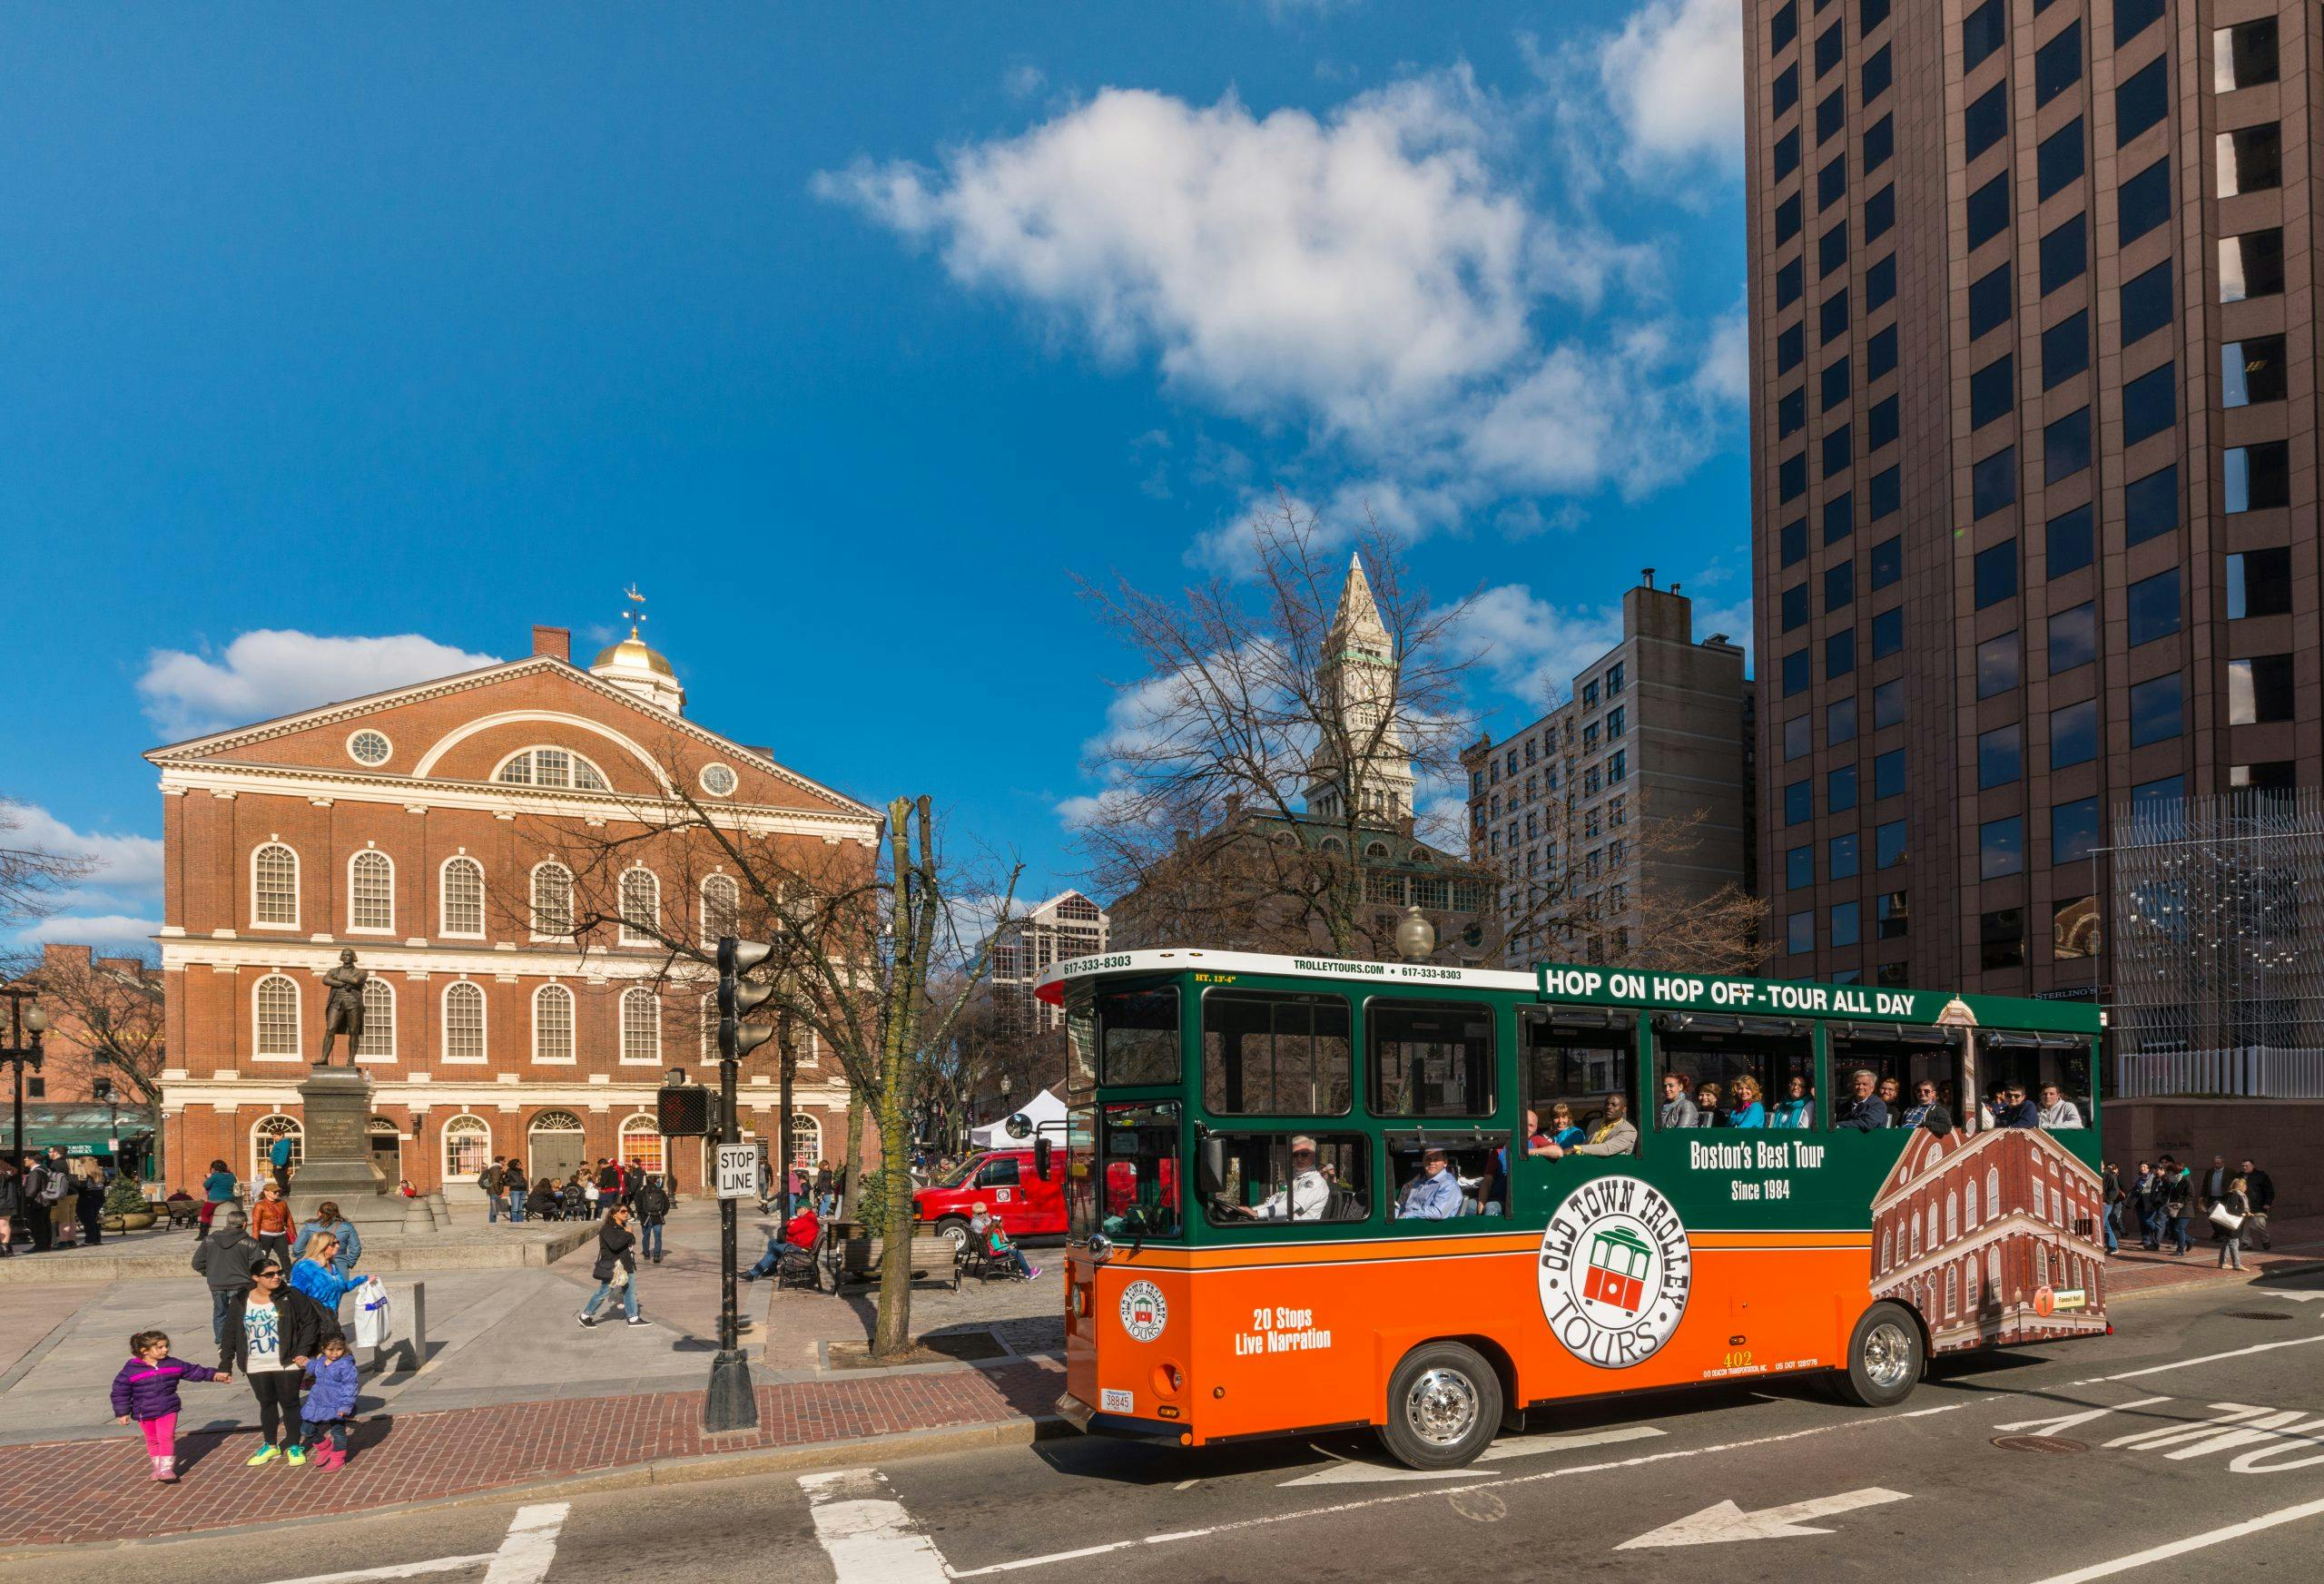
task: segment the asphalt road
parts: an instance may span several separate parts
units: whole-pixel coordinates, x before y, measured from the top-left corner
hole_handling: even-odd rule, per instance
[[[0,1563],[0,1583],[286,1584],[340,1572],[517,1584],[652,1578],[661,1584],[766,1579],[891,1584],[978,1577],[1022,1581],[1426,1580],[1583,1572],[1594,1578],[1659,1579],[1709,1567],[1722,1583],[1945,1576],[1952,1584],[2061,1584],[2079,1579],[2315,1579],[2324,1550],[2324,1274],[2125,1301],[2114,1337],[1955,1363],[1896,1411],[1845,1409],[1802,1387],[1717,1388],[1547,1412],[1472,1471],[1427,1478],[1389,1466],[1362,1436],[1187,1452],[1078,1438],[825,1475],[770,1477],[585,1496],[562,1504],[505,1502]],[[2013,1436],[2047,1439],[2022,1450],[1995,1444]]]

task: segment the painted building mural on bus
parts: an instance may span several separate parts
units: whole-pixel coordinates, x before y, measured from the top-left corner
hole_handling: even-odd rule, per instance
[[[2045,1132],[2033,1128],[1941,1135],[1917,1129],[1874,1200],[1872,1293],[1913,1305],[1928,1324],[1934,1352],[2057,1339],[2105,1331],[2102,1253],[2095,1240],[2101,1190],[2099,1176]]]

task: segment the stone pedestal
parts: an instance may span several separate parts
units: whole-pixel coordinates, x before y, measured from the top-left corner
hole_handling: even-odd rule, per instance
[[[335,1201],[359,1225],[359,1205],[369,1205],[381,1190],[381,1182],[371,1166],[368,1127],[371,1112],[371,1087],[366,1076],[350,1067],[318,1067],[298,1087],[303,1111],[302,1161],[290,1181],[290,1200],[293,1214],[302,1221],[311,1217],[321,1202]]]

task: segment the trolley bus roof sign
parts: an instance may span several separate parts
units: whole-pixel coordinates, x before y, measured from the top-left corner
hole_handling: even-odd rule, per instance
[[[1801,981],[1780,981],[1651,970],[1543,963],[1537,969],[1539,988],[1546,998],[1673,1011],[1850,1018],[1909,1024],[2012,1028],[2095,1034],[2101,1026],[2099,1010],[2090,1005],[1987,997],[1967,998],[1939,992]]]

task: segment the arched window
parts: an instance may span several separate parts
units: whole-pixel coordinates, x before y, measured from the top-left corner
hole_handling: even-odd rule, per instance
[[[1959,1274],[1956,1268],[1948,1265],[1945,1273],[1945,1313],[1949,1316],[1957,1313],[1959,1294]]]
[[[1997,1294],[2002,1281],[1999,1245],[1988,1245],[1986,1257],[1986,1269],[1987,1285]]]
[[[573,934],[573,876],[564,865],[551,861],[537,865],[531,873],[531,932],[536,938],[566,939]]]
[[[620,943],[626,945],[652,945],[659,939],[659,881],[651,871],[635,867],[623,874],[620,881]]]
[[[794,1164],[817,1162],[822,1158],[822,1143],[821,1124],[817,1118],[807,1113],[793,1113],[790,1118],[791,1160]]]
[[[1977,1225],[1979,1214],[1977,1185],[1973,1176],[1964,1189],[1965,1200],[1965,1225],[1973,1229]]]
[[[1974,1256],[1964,1263],[1963,1273],[1965,1310],[1974,1314],[1977,1309],[1979,1286],[1976,1263]]]
[[[352,930],[369,932],[391,932],[393,929],[393,865],[387,854],[371,848],[354,853],[349,863],[349,928]]]
[[[1893,1267],[1892,1254],[1892,1230],[1883,1230],[1880,1249],[1880,1267],[1884,1272]]]
[[[665,1148],[655,1118],[651,1115],[638,1114],[624,1119],[619,1131],[619,1158],[624,1162],[635,1164],[646,1172],[658,1174],[665,1170]]]
[[[1996,1217],[2004,1214],[1997,1166],[1989,1166],[1985,1181],[1987,1207],[1989,1215]]]
[[[1909,1240],[1909,1257],[1917,1258],[1922,1251],[1921,1221],[1916,1213],[1908,1213],[1910,1221]]]
[[[291,1145],[290,1169],[294,1173],[303,1159],[303,1129],[299,1118],[277,1113],[260,1117],[251,1131],[251,1169],[248,1180],[255,1183],[269,1180],[271,1169],[271,1148],[278,1139],[288,1138]]]
[[[699,1016],[700,1019],[699,1059],[704,1063],[715,1063],[719,1058],[718,1031],[719,1018],[714,993],[707,993],[702,998]]]
[[[442,866],[440,881],[441,932],[447,936],[481,938],[484,932],[484,873],[481,864],[473,858],[459,856],[448,860]]]
[[[661,1058],[660,1002],[653,990],[640,987],[624,990],[621,999],[620,1060],[625,1064],[659,1065]]]
[[[441,1053],[446,1063],[468,1065],[483,1064],[487,1058],[486,992],[481,985],[463,979],[447,986],[443,995]]]
[[[2031,1187],[2034,1213],[2036,1219],[2048,1220],[2050,1216],[2044,1185],[2041,1177],[2037,1175],[2032,1178]]]
[[[1933,1198],[1926,1208],[1926,1237],[1928,1245],[1933,1249],[1938,1245],[1938,1215],[1936,1205]]]
[[[1949,1241],[1959,1234],[1959,1205],[1957,1195],[1948,1192],[1945,1209],[1945,1234]]]
[[[2034,1249],[2034,1280],[2036,1287],[2048,1284],[2049,1279],[2049,1252],[2046,1245],[2036,1243]]]
[[[394,989],[384,975],[373,972],[366,980],[360,991],[365,1018],[363,1033],[356,1043],[355,1057],[361,1060],[394,1060],[397,1051],[397,1003]]]
[[[702,934],[706,943],[738,931],[740,909],[739,884],[733,876],[714,873],[704,880],[701,886]]]
[[[268,842],[256,849],[252,856],[251,881],[252,889],[251,918],[255,926],[296,928],[299,921],[298,897],[299,861],[292,848],[279,842]]]
[[[529,1130],[533,1132],[583,1132],[583,1124],[576,1114],[562,1109],[548,1109],[538,1113],[532,1121]]]
[[[448,1119],[443,1130],[444,1183],[464,1185],[473,1182],[488,1162],[493,1144],[488,1125],[478,1117],[464,1113]]]
[[[512,754],[495,770],[493,780],[502,783],[603,792],[610,789],[608,782],[597,766],[586,757],[562,747],[537,746]]]
[[[575,998],[570,989],[559,983],[541,986],[534,994],[533,1060],[537,1063],[570,1064],[575,1060]]]
[[[301,1052],[300,997],[297,983],[283,974],[270,974],[261,979],[254,989],[254,1053],[261,1058],[298,1058]]]

